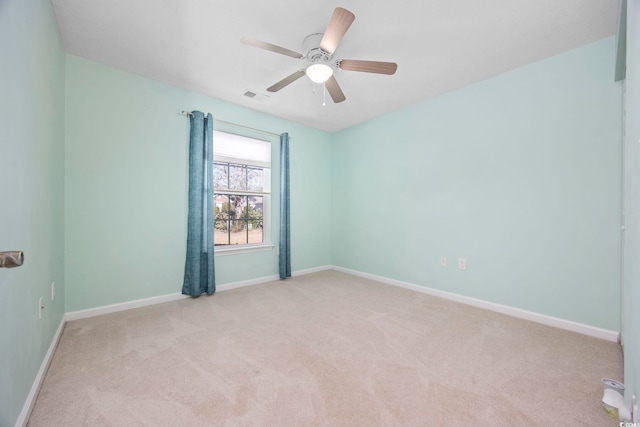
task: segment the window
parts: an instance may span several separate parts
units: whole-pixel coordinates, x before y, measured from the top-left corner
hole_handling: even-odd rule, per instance
[[[215,222],[214,241],[216,248],[265,245],[269,243],[268,225],[269,221],[271,147],[269,142],[214,130],[214,208]]]

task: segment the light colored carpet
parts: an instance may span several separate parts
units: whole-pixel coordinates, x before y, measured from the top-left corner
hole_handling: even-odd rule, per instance
[[[617,426],[600,407],[602,376],[622,380],[622,353],[617,344],[521,320],[337,272],[327,271],[282,281],[217,293],[213,296],[181,300],[67,323],[29,422],[30,426],[464,426]]]

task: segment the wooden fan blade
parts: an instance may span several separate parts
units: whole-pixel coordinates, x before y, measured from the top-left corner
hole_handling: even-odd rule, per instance
[[[397,69],[397,63],[372,61],[343,59],[338,64],[339,68],[343,70],[373,73],[391,75],[395,73]]]
[[[306,74],[304,70],[299,70],[283,79],[275,84],[268,88],[267,89],[268,92],[276,92],[297,80]]]
[[[250,46],[256,47],[277,53],[299,59],[304,57],[301,53],[284,48],[276,45],[259,40],[247,37],[242,37],[241,40],[242,43]]]
[[[342,102],[346,100],[346,98],[334,76],[331,76],[325,83],[326,88],[334,102],[334,103],[338,103]]]
[[[334,53],[347,31],[355,19],[355,15],[351,12],[343,8],[339,7],[334,10],[334,11],[320,44],[321,49],[330,54]]]

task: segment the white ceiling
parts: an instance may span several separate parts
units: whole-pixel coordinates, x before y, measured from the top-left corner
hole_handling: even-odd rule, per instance
[[[427,0],[389,1],[342,0],[335,2],[316,0],[52,0],[65,48],[68,53],[203,94],[327,131],[337,131],[400,108],[615,34],[618,0]],[[336,77],[347,98],[345,102],[334,104],[327,93],[327,106],[322,106],[322,86],[313,94],[313,84],[305,77],[276,93],[266,93],[266,88],[302,67],[303,61],[239,43],[242,36],[249,36],[304,53],[300,44],[307,35],[323,31],[337,5],[354,12],[356,19],[335,54],[335,58],[398,62],[398,72],[391,76],[337,70]],[[242,96],[248,90],[269,96],[268,100],[258,101]]]

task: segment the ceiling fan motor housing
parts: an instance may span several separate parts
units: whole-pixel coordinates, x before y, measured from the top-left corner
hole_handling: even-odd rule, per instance
[[[321,49],[320,44],[323,37],[324,33],[315,33],[306,37],[303,41],[302,46],[305,53],[305,57],[310,64],[323,63],[333,68],[337,68],[336,64],[332,62],[333,54],[328,53]]]

